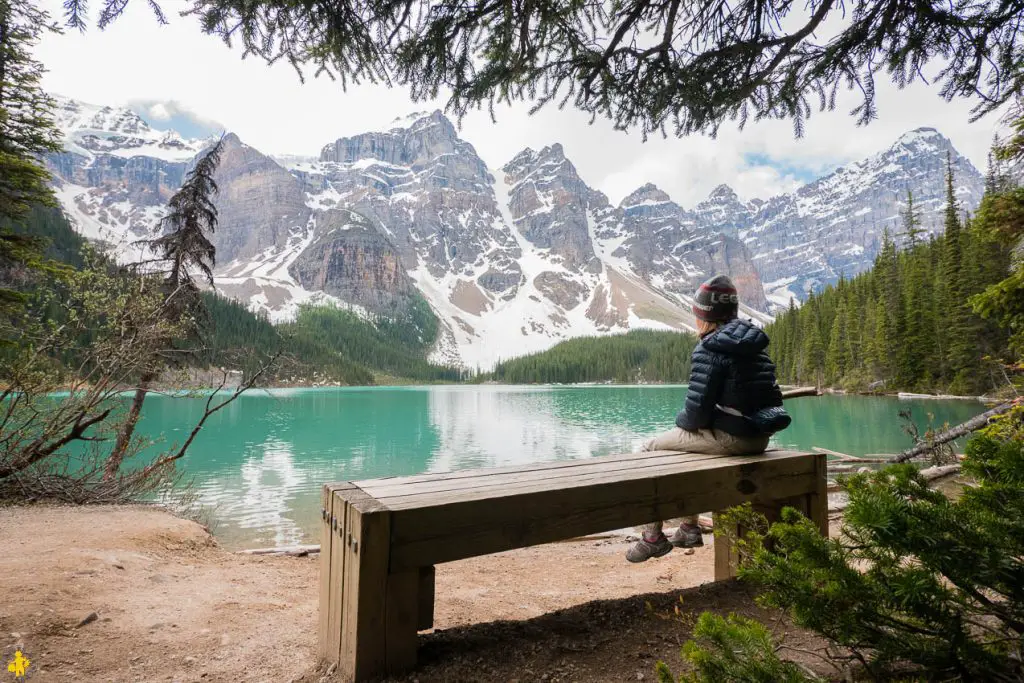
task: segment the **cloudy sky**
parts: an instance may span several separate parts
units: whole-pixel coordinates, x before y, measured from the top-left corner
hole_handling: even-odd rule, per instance
[[[179,2],[164,3],[171,25],[158,26],[143,1],[131,2],[127,14],[104,32],[94,29],[84,34],[70,30],[44,39],[36,54],[49,70],[43,84],[49,91],[95,104],[128,105],[147,112],[150,122],[174,127],[189,136],[208,128],[225,128],[267,154],[315,155],[324,144],[342,136],[383,129],[395,118],[415,111],[443,108],[443,102],[413,103],[405,90],[374,86],[351,87],[347,92],[329,78],[300,80],[288,64],[269,67],[259,59],[241,59],[241,50],[228,48],[216,37],[202,35],[194,19],[175,16]],[[743,198],[764,197],[790,190],[845,163],[884,149],[906,131],[925,125],[939,129],[981,170],[998,123],[994,116],[969,124],[970,102],[945,103],[934,88],[920,85],[901,91],[887,82],[879,84],[879,120],[860,128],[847,113],[856,103],[850,96],[840,101],[837,111],[812,116],[804,138],[795,139],[790,123],[776,121],[751,124],[743,132],[726,125],[716,139],[700,136],[642,141],[640,134],[618,132],[602,120],[588,126],[588,114],[551,107],[530,117],[527,105],[498,108],[496,124],[486,112],[474,112],[463,120],[460,132],[491,168],[500,167],[526,146],[536,148],[559,141],[587,184],[605,192],[614,203],[645,182],[654,182],[683,206],[692,207],[720,183],[730,184]],[[61,0],[43,0],[43,6],[56,16],[61,16]]]

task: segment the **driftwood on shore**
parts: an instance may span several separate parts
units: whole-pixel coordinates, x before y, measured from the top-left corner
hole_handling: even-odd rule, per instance
[[[816,446],[811,448],[812,451],[828,455],[843,463],[872,463],[874,464],[895,462],[896,455],[884,454],[875,454],[863,456],[855,456]]]
[[[938,433],[933,437],[901,453],[892,462],[904,462],[925,454],[935,446],[947,443],[987,425],[990,419],[1007,412],[1015,405],[1015,401],[1010,401],[989,410],[963,423],[943,432]]]
[[[313,545],[302,545],[262,548],[250,549],[238,551],[238,554],[251,555],[270,555],[303,556],[320,552],[320,544]]]
[[[922,469],[920,473],[927,482],[931,482],[958,474],[961,472],[962,465],[958,464],[953,465],[935,466],[924,469]],[[844,511],[849,504],[849,500],[844,500],[829,505],[828,511],[830,515]],[[834,492],[841,489],[830,486],[827,491]]]
[[[821,392],[815,387],[803,387],[789,390],[782,392],[782,397],[784,400],[789,399],[807,396],[820,396]]]

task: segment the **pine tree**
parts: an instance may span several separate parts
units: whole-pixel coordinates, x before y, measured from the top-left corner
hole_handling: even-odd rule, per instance
[[[939,270],[940,282],[939,292],[941,315],[937,324],[940,328],[939,338],[944,342],[943,363],[945,381],[952,382],[958,375],[962,376],[973,364],[977,356],[973,347],[977,340],[972,339],[968,298],[968,275],[964,269],[963,249],[965,237],[959,219],[959,210],[953,190],[954,178],[951,164],[947,166],[947,201],[944,236],[941,242],[941,253]]]
[[[0,291],[0,312],[5,318],[22,310],[27,297],[16,287],[7,286],[12,279],[30,279],[32,273],[58,275],[61,269],[43,256],[44,242],[12,228],[26,218],[34,206],[56,204],[48,184],[49,175],[40,159],[43,155],[60,149],[60,135],[52,117],[53,101],[40,87],[43,66],[32,58],[31,51],[45,32],[57,30],[46,14],[25,2],[0,0],[0,272],[6,275]],[[5,329],[2,336],[5,343],[18,332]]]
[[[919,212],[914,204],[913,195],[912,191],[908,190],[906,209],[902,214],[903,228],[901,235],[904,245],[910,248],[917,246],[921,242],[924,231],[921,227],[921,221]]]
[[[774,524],[748,505],[725,513],[730,526],[747,530],[740,540],[740,577],[757,588],[759,604],[784,611],[801,627],[827,639],[835,670],[857,660],[871,680],[1020,681],[1024,674],[1018,647],[1024,638],[1024,593],[1021,589],[1021,560],[1024,550],[1024,479],[1020,476],[1024,454],[1024,432],[1020,411],[968,441],[963,469],[973,483],[955,497],[931,487],[914,464],[901,464],[844,478],[840,484],[849,497],[840,532],[823,536],[818,526],[791,507]],[[726,622],[704,615],[699,619],[701,643],[688,643],[683,651],[696,673],[684,673],[680,681],[809,681],[822,679],[792,667],[787,671],[767,628],[739,620]],[[663,664],[658,669],[660,683],[676,680]]]
[[[905,311],[900,264],[895,245],[887,229],[883,233],[882,248],[875,262],[876,276],[878,280],[878,300],[881,316],[877,324],[883,325],[884,335],[880,341],[883,346],[885,358],[884,362],[891,376],[881,379],[889,379],[899,383],[905,382],[910,373],[906,360],[906,340]]]
[[[216,229],[217,211],[212,199],[219,191],[213,176],[219,163],[223,138],[202,155],[181,186],[168,202],[170,211],[160,222],[162,236],[142,242],[159,256],[156,261],[164,266],[156,271],[163,275],[164,303],[163,314],[166,320],[185,324],[189,334],[197,336],[206,317],[202,296],[193,274],[194,269],[212,286],[216,250],[208,236]],[[167,339],[167,351],[141,372],[131,405],[106,464],[105,479],[111,479],[117,475],[132,438],[145,401],[152,384],[163,369],[163,363],[180,364],[183,358],[176,347],[182,340]],[[151,261],[139,265],[152,272]]]
[[[34,204],[54,204],[53,196],[48,184],[49,176],[41,160],[41,155],[60,150],[60,133],[53,119],[54,102],[41,88],[40,83],[44,70],[42,64],[33,59],[30,51],[45,32],[57,30],[48,15],[26,3],[0,0],[0,220],[6,221],[23,218]]]
[[[165,265],[164,282],[169,302],[178,307],[178,312],[201,305],[198,287],[194,278],[194,270],[212,286],[216,251],[209,237],[216,229],[217,211],[213,201],[219,190],[213,176],[220,161],[223,144],[223,137],[203,155],[188,174],[184,183],[168,202],[170,211],[160,222],[161,236],[144,242],[150,249],[158,254],[158,261]]]
[[[800,381],[822,386],[824,382],[825,343],[823,337],[817,303],[813,296],[805,303],[808,313],[803,318],[803,325],[801,332],[803,343],[801,350],[802,366],[800,373]]]
[[[825,381],[830,385],[838,385],[842,383],[847,367],[847,360],[845,356],[846,330],[844,326],[845,320],[845,308],[841,307],[834,317],[831,327],[825,361]]]
[[[801,367],[800,320],[797,308],[793,299],[790,299],[786,322],[787,336],[787,347],[788,359],[785,364],[790,381],[799,382],[799,368]]]
[[[906,254],[903,283],[903,291],[905,331],[902,346],[905,368],[903,379],[906,385],[921,389],[928,389],[931,385],[934,372],[931,361],[934,357],[935,336],[932,309],[930,256],[927,251],[931,245],[921,245],[916,253]]]

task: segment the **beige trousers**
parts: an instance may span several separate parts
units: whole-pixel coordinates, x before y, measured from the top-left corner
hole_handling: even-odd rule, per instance
[[[751,437],[737,437],[722,431],[703,429],[696,432],[690,432],[677,427],[646,441],[643,447],[643,451],[653,451],[664,450],[700,454],[739,455],[755,455],[765,451],[769,442],[769,436]],[[662,534],[663,522],[659,521],[644,526],[644,537],[654,540]],[[698,522],[698,514],[682,518],[682,525],[696,526]]]

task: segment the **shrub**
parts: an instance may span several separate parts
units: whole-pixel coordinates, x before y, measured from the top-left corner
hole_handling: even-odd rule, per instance
[[[711,683],[732,683],[736,681],[755,683],[794,683],[808,680],[807,676],[793,663],[784,661],[778,656],[769,631],[758,622],[738,615],[730,615],[726,618],[705,612],[700,616],[693,634],[700,641],[691,641],[684,646],[683,657],[694,667],[695,672],[682,674],[678,680],[682,683],[704,681]],[[657,669],[659,683],[673,683],[673,677],[668,667],[659,661]]]
[[[784,509],[781,520],[762,532],[768,522],[747,507],[732,512],[750,531],[737,541],[741,552],[740,577],[762,587],[761,605],[788,610],[796,624],[825,636],[875,678],[919,677],[931,680],[1021,681],[1024,677],[1024,424],[1024,404],[968,442],[963,470],[975,480],[954,500],[931,488],[914,465],[896,465],[881,471],[848,476],[842,483],[850,498],[841,534],[834,538],[821,538],[814,524],[793,509]],[[719,622],[695,635],[708,641],[703,645],[688,644],[683,656],[698,666],[698,677],[688,680],[725,681],[718,675],[743,663],[744,679],[755,680],[772,647],[755,625],[735,621],[731,624]],[[736,662],[737,651],[755,653],[751,662]]]

